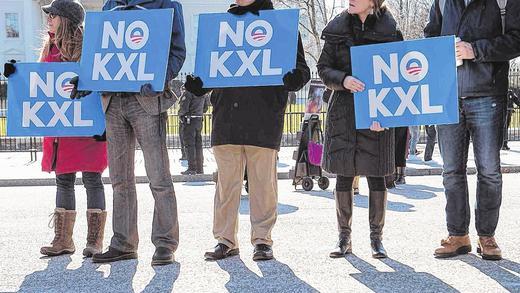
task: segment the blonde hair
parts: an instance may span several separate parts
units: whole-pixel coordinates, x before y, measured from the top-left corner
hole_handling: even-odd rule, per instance
[[[81,57],[83,34],[83,27],[80,25],[76,25],[70,20],[64,17],[60,17],[60,23],[53,38],[47,35],[47,36],[43,38],[43,45],[40,54],[40,61],[42,61],[49,53],[51,45],[54,44],[60,52],[62,61],[69,62],[78,62]]]

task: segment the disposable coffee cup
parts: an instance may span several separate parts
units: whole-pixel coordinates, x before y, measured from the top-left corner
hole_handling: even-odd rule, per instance
[[[463,65],[463,60],[461,59],[456,59],[456,66],[458,67]],[[460,37],[456,37],[455,40],[455,44],[457,44],[457,43],[462,41]],[[455,53],[456,55],[456,52]]]

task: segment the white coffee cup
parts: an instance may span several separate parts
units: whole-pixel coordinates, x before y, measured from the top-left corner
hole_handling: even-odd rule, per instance
[[[458,67],[463,65],[463,60],[461,59],[456,59],[456,66]],[[462,41],[460,37],[456,37],[455,40],[455,44],[457,44],[457,43]]]

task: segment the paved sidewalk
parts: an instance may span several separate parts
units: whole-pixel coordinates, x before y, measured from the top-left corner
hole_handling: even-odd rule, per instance
[[[54,207],[55,187],[0,187],[0,292],[171,292],[257,292],[261,293],[280,292],[419,292],[520,292],[520,249],[518,249],[520,220],[520,197],[517,174],[505,174],[504,179],[504,194],[500,221],[496,236],[504,253],[504,260],[499,262],[483,261],[475,252],[476,235],[473,218],[470,231],[473,247],[473,253],[451,259],[441,260],[433,258],[433,251],[446,234],[442,180],[439,176],[408,177],[408,185],[389,191],[384,242],[390,258],[383,260],[372,259],[370,253],[368,218],[368,201],[366,180],[361,180],[361,195],[354,197],[353,235],[353,254],[343,259],[332,259],[327,256],[337,241],[334,197],[331,190],[307,192],[293,189],[289,180],[279,180],[278,219],[273,231],[275,261],[252,262],[252,247],[250,243],[249,202],[247,197],[241,198],[239,231],[240,255],[219,262],[204,262],[203,253],[215,244],[212,234],[214,184],[210,182],[202,183],[175,183],[180,223],[180,242],[175,264],[166,267],[152,268],[150,263],[154,248],[150,240],[153,208],[153,198],[146,184],[137,185],[139,201],[139,260],[117,262],[112,265],[98,265],[82,258],[81,253],[86,241],[86,196],[84,188],[77,188],[77,218],[74,233],[76,254],[52,258],[41,258],[39,248],[52,240],[54,230],[47,228],[48,216]],[[108,215],[104,245],[108,245],[112,232],[112,189],[106,186]],[[475,176],[469,176],[472,209],[475,196]]]
[[[54,174],[41,172],[41,162],[42,154],[38,153],[38,162],[30,162],[30,153],[0,153],[0,162],[2,162],[2,168],[0,168],[0,186],[39,186],[54,185]],[[172,175],[175,182],[195,181],[213,181],[213,174],[217,169],[216,163],[211,149],[204,149],[204,167],[205,175],[189,176],[181,176],[179,173],[187,169],[187,161],[178,161],[181,156],[180,150],[169,150],[170,163]],[[408,161],[407,172],[408,176],[438,175],[442,173],[442,160],[437,145],[431,162],[424,162],[422,158],[423,154],[419,157],[411,157]],[[504,173],[520,173],[520,142],[510,142],[511,151],[502,151],[502,164]],[[295,147],[285,147],[280,150],[279,155],[278,170],[280,179],[287,179],[289,170],[294,167],[295,162],[292,158]],[[148,183],[144,166],[144,160],[141,151],[136,151],[135,168],[138,183]],[[470,148],[468,165],[470,174],[475,174],[475,164],[473,158],[473,153]],[[107,183],[109,175],[108,169],[102,174]],[[418,145],[419,150],[424,151],[424,145]],[[77,177],[81,177],[80,173]]]

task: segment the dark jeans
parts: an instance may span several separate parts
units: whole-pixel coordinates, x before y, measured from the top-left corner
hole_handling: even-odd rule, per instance
[[[504,123],[506,107],[506,97],[478,97],[461,99],[459,109],[460,123],[453,125],[438,125],[439,142],[442,152],[444,164],[443,182],[447,199],[446,210],[447,226],[449,234],[453,236],[462,236],[468,234],[470,219],[469,195],[467,179],[467,167],[468,151],[471,139],[473,143],[473,150],[477,169],[476,216],[476,229],[479,236],[493,236],[497,227],[502,197],[502,177],[500,165],[500,151],[503,140],[503,133],[502,128]]]
[[[341,192],[346,191],[352,191],[353,187],[354,177],[347,177],[339,175],[337,176],[336,185],[336,190]],[[369,186],[369,190],[372,191],[386,191],[386,188],[385,181],[384,177],[367,177],[367,181]]]
[[[426,125],[425,128],[427,137],[426,140],[426,146],[424,156],[424,160],[426,161],[430,161],[432,160],[432,156],[434,151],[437,138],[437,134],[436,127],[435,125]]]
[[[202,138],[201,134],[202,128],[202,118],[190,118],[190,122],[188,125],[186,119],[184,123],[183,133],[184,145],[186,149],[187,158],[188,162],[188,169],[196,171],[202,171],[203,167],[203,157]]]
[[[395,159],[396,167],[406,167],[406,161],[408,146],[408,127],[399,127],[395,128]]]
[[[83,172],[82,175],[82,179],[87,195],[87,209],[98,209],[105,210],[106,207],[105,202],[105,197],[104,188],[101,177],[101,173]],[[56,176],[56,184],[57,188],[56,197],[56,208],[63,208],[67,210],[76,210],[75,193],[74,187],[76,178],[76,173],[70,173],[68,174],[61,174]]]

